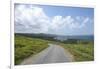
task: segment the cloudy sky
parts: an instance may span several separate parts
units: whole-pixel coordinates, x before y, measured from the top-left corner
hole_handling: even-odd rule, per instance
[[[15,4],[15,11],[14,15],[15,17],[14,21],[15,33],[45,33],[50,34],[67,35],[90,35],[92,34],[93,36],[94,30],[94,9],[92,8],[86,8],[74,7],[58,6],[42,5],[26,4]]]

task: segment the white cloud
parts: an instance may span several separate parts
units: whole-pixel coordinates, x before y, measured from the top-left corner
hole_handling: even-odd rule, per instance
[[[29,6],[28,7],[24,5],[20,5],[22,6],[17,6],[15,9],[15,24],[16,28],[15,26],[15,32],[20,32],[20,31],[22,28],[21,27],[25,26],[24,27],[25,30],[21,31],[24,32],[31,32],[28,30],[32,30],[30,31],[35,33],[36,32],[46,32],[47,30],[46,31],[47,27],[46,27],[49,21],[48,22],[48,18],[45,14],[42,8]],[[19,26],[20,24],[20,29],[19,30]]]
[[[62,34],[66,33],[62,31],[64,30],[67,29],[71,31],[75,30],[76,29],[84,28],[91,19],[88,17],[82,17],[78,16],[74,17],[70,16],[64,16],[66,17],[59,15],[53,16],[52,18],[47,15],[46,14],[44,11],[44,9],[42,8],[31,5],[27,6],[28,5],[18,5],[17,7],[16,5],[15,12],[15,32],[31,33],[51,33],[55,34],[53,33],[59,34],[57,33],[63,32],[60,34]]]

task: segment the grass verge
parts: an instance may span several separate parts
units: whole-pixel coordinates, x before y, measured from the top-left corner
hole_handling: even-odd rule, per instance
[[[15,35],[15,65],[16,65],[20,64],[23,60],[24,59],[32,55],[34,55],[38,53],[44,49],[48,47],[48,41],[36,38],[31,38],[23,36],[17,35]]]
[[[94,59],[94,44],[93,43],[83,44],[79,43],[77,44],[62,44],[62,46],[72,54],[74,58],[74,61],[93,61]]]

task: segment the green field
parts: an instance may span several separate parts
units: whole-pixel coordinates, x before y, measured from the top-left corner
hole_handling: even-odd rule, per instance
[[[62,45],[65,49],[66,50],[67,50],[73,55],[74,59],[74,61],[93,61],[94,59],[94,44],[91,42],[89,42],[85,44],[81,42],[82,43],[72,44],[62,44]]]
[[[58,44],[64,48],[66,50],[70,52],[68,53],[71,53],[73,55],[74,61],[93,61],[94,59],[94,42],[92,41],[84,41],[80,40],[82,41],[76,40],[70,40],[62,42],[63,41],[48,40],[47,38],[46,40],[42,38],[26,37],[28,36],[19,35],[15,35],[15,65],[17,65],[21,63],[24,59],[32,55],[34,55],[40,52],[46,48],[48,47],[48,43],[57,44]]]
[[[38,53],[44,49],[48,47],[48,41],[46,40],[44,40],[36,38],[31,38],[23,36],[17,35],[15,35],[15,65],[20,64],[23,60],[24,59],[30,56]]]

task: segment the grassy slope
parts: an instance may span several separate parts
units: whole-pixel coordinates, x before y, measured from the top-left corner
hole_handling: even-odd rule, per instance
[[[94,47],[93,43],[83,44],[79,43],[77,44],[62,44],[62,46],[72,54],[76,62],[77,61],[90,61],[94,60]]]
[[[23,36],[15,35],[15,63],[16,65],[21,63],[22,60],[28,57],[33,54],[33,55],[39,52],[48,47],[48,41],[40,39],[35,38],[31,38]]]
[[[61,46],[62,46],[71,53],[74,57],[75,61],[89,61],[94,60],[94,46],[93,42],[89,41],[91,42],[84,42],[82,41],[76,44],[72,43],[63,43],[54,41],[50,41],[36,38],[31,38],[17,35],[15,37],[15,64],[19,64],[23,59],[28,57],[33,54],[33,55],[39,52],[48,47],[48,43],[52,43],[61,44]]]

